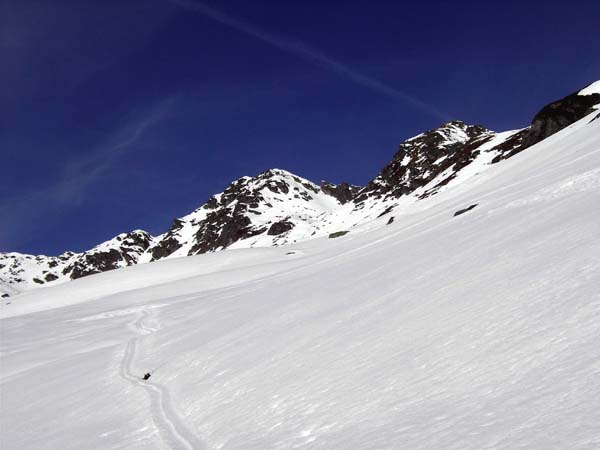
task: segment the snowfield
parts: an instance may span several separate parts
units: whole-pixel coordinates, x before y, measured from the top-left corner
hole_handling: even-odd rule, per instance
[[[290,449],[354,450],[373,449],[599,449],[600,443],[600,122],[591,115],[521,153],[472,175],[434,196],[399,209],[391,225],[355,231],[336,239],[321,238],[285,247],[241,249],[134,266],[28,292],[1,301],[1,449],[228,449],[251,450]],[[476,204],[476,208],[455,217],[455,212]],[[140,380],[145,372],[153,373],[149,381]]]

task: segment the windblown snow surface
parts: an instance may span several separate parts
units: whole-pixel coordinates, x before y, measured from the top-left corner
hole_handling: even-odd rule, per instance
[[[2,302],[1,449],[329,449],[600,449],[600,122],[591,115],[533,147],[427,199],[399,208],[393,224],[333,239],[321,238],[291,246],[234,250],[129,267],[22,294]],[[454,212],[476,204],[475,208],[455,217]],[[141,376],[150,370],[152,378],[142,382]]]

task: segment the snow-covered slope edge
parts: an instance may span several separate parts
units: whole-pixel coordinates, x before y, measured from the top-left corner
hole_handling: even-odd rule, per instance
[[[594,449],[600,447],[600,348],[597,341],[600,335],[600,122],[593,113],[507,160],[464,178],[457,185],[395,210],[396,220],[389,225],[335,239],[319,238],[279,248],[247,249],[162,261],[86,277],[66,284],[25,293],[12,303],[2,302],[2,443],[9,449],[155,449],[178,448],[243,450],[288,449],[334,450],[532,448]],[[145,383],[138,378],[148,370],[153,376]]]
[[[534,118],[530,127],[512,132],[496,133],[479,126],[472,126],[459,121],[453,121],[404,141],[392,159],[373,180],[363,187],[323,182],[319,185],[283,170],[272,169],[253,177],[242,177],[191,213],[175,220],[167,232],[155,238],[140,230],[122,234],[88,251],[80,253],[67,252],[57,257],[35,256],[16,253],[0,253],[0,296],[7,297],[21,291],[62,282],[100,272],[161,259],[192,255],[232,248],[267,247],[286,245],[341,232],[366,230],[383,226],[397,220],[398,212],[443,190],[457,187],[461,182],[526,149],[580,119],[600,103],[600,96],[594,83],[580,91],[546,106]]]

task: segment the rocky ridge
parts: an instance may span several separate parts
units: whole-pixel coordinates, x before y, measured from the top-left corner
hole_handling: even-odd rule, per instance
[[[324,181],[318,185],[284,170],[272,169],[253,177],[243,177],[230,184],[222,193],[214,195],[190,214],[176,219],[164,234],[154,237],[141,229],[121,234],[85,252],[79,253],[67,252],[57,256],[36,256],[17,253],[0,253],[0,296],[9,296],[24,290],[65,281],[130,265],[239,247],[278,246],[337,233],[361,226],[384,226],[394,221],[392,214],[401,199],[422,200],[460,181],[465,168],[476,162],[482,167],[500,162],[526,149],[588,115],[600,106],[600,82],[596,82],[582,90],[549,104],[540,110],[527,128],[498,134],[480,125],[468,125],[460,121],[453,121],[404,141],[388,164],[365,187],[353,186],[346,183],[336,184]]]
[[[89,275],[132,265],[137,263],[141,255],[148,249],[153,238],[149,233],[141,230],[135,230],[128,233],[122,233],[107,241],[98,245],[90,250],[80,253],[66,252],[58,256],[26,255],[14,252],[8,253],[0,253],[0,296],[6,297],[20,290],[79,278]]]

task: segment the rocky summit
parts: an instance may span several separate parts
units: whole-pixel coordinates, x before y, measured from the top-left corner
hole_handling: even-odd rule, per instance
[[[407,140],[402,144],[390,163],[363,189],[357,195],[355,201],[360,202],[372,198],[393,197],[397,198],[411,193],[429,183],[447,170],[452,168],[452,172],[437,183],[429,192],[433,192],[437,188],[449,182],[464,167],[474,160],[477,155],[480,147],[494,136],[494,132],[478,125],[468,125],[461,121],[452,121]]]
[[[600,81],[579,91],[547,105],[534,116],[530,125],[523,129],[498,133],[479,125],[471,125],[455,120],[406,140],[401,144],[390,162],[366,186],[354,186],[347,183],[334,184],[326,181],[316,184],[284,170],[271,169],[253,177],[243,177],[233,182],[222,192],[212,196],[196,210],[175,220],[164,234],[155,237],[141,230],[121,234],[83,253],[66,252],[58,256],[36,256],[17,253],[0,253],[0,296],[7,297],[25,290],[58,283],[122,267],[164,259],[219,251],[230,248],[279,246],[319,237],[342,236],[349,231],[384,226],[398,219],[394,214],[405,203],[422,201],[477,174],[493,164],[499,163],[546,139],[584,117],[591,115],[591,121],[600,116],[596,111],[600,103]]]

